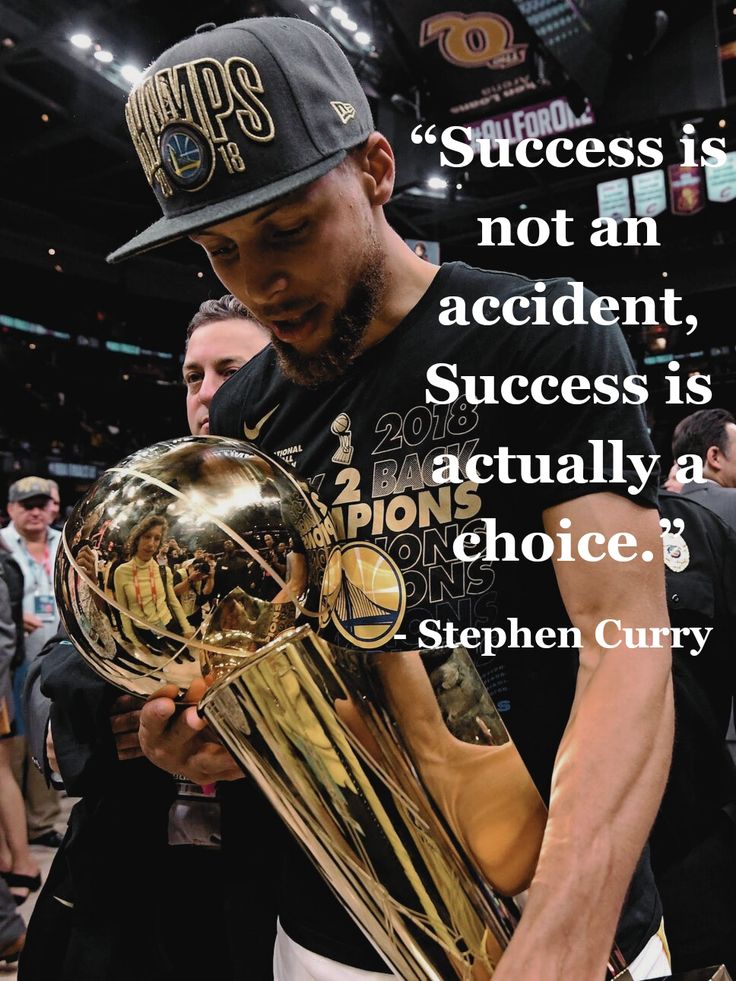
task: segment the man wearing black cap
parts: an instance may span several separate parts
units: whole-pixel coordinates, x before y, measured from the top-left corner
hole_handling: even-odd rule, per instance
[[[633,367],[619,332],[613,328],[525,328],[491,319],[486,326],[441,318],[449,295],[471,302],[490,296],[487,317],[508,297],[532,298],[534,285],[521,277],[485,272],[454,263],[438,267],[413,254],[384,220],[395,172],[391,146],[374,129],[367,101],[345,57],[329,35],[298,19],[264,18],[206,30],[174,46],[156,61],[130,96],[126,113],[133,141],[164,216],[109,258],[114,262],[189,234],[207,252],[217,276],[272,332],[272,344],[220,391],[211,416],[211,432],[250,438],[312,479],[347,539],[362,539],[384,569],[397,569],[390,597],[369,597],[380,617],[333,616],[333,625],[344,641],[365,649],[416,647],[419,622],[433,617],[463,627],[519,620],[531,628],[572,623],[582,634],[581,651],[538,649],[483,659],[477,664],[537,784],[551,803],[543,851],[520,925],[494,977],[501,981],[601,978],[615,935],[636,980],[664,974],[667,963],[657,932],[662,912],[642,850],[664,786],[673,735],[669,649],[604,651],[594,629],[604,616],[628,625],[665,626],[663,578],[652,558],[660,550],[652,479],[634,501],[605,459],[605,481],[477,483],[438,486],[431,463],[437,455],[497,452],[501,443],[513,453],[578,454],[592,471],[591,440],[622,440],[629,454],[652,452],[640,411],[627,406],[570,406],[566,402],[477,405],[456,392],[427,399],[427,373],[437,361],[457,366],[457,376],[485,373],[500,376],[631,374]],[[286,865],[275,966],[277,978],[368,978],[382,972],[381,962],[295,850]],[[624,569],[609,557],[587,562],[460,562],[451,544],[484,515],[517,537],[569,528],[573,537],[632,532],[639,548]],[[174,702],[159,697],[142,712],[141,743],[152,761],[201,781],[235,779],[239,772],[225,752],[214,750],[193,708],[176,717]],[[547,282],[547,294],[567,295],[568,283]]]
[[[52,495],[48,479],[29,475],[16,481],[9,488],[7,509],[11,522],[0,534],[3,543],[21,568],[24,580],[23,621],[25,632],[25,662],[16,673],[16,685],[21,689],[29,665],[55,631],[58,618],[53,583],[53,567],[60,536],[59,532],[49,526],[51,516],[48,510]],[[29,758],[24,764],[19,758],[15,762],[17,776],[26,777],[18,780],[25,790],[28,833],[31,844],[58,847],[62,839],[55,827],[60,815],[59,795],[47,786],[34,761]],[[19,720],[21,734],[23,730],[23,719]]]

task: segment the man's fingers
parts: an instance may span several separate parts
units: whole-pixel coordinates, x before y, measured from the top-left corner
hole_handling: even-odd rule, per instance
[[[225,780],[239,779],[242,775],[240,769],[226,750],[205,732],[207,725],[206,721],[199,718],[195,707],[178,705],[169,697],[161,697],[161,690],[159,695],[146,703],[140,714],[139,736],[141,748],[148,759],[161,768],[172,773],[183,773],[194,782],[202,784]],[[198,701],[207,686],[201,678],[191,685],[186,697]],[[127,753],[128,741],[135,734],[128,734],[125,743]]]
[[[141,709],[145,702],[145,700],[129,694],[122,694],[113,703],[110,708],[110,715],[112,716],[130,712]]]
[[[203,784],[225,780],[229,781],[242,778],[243,772],[226,749],[220,745],[213,743],[208,743],[191,756],[187,763],[186,773],[198,783]]]
[[[204,694],[207,689],[206,682],[201,677],[193,681],[184,696],[184,702],[191,704],[197,704]]]
[[[138,733],[134,732],[123,733],[116,736],[115,741],[116,748],[119,758],[122,751],[137,750],[140,756],[142,753]]]
[[[196,707],[190,707],[185,710],[183,714],[183,718],[187,726],[194,732],[200,732],[207,728],[208,723],[207,723],[206,719],[199,717]]]
[[[111,729],[114,734],[125,733],[138,732],[141,710],[111,716],[110,721]]]
[[[175,713],[176,705],[172,699],[164,697],[156,697],[145,705],[140,714],[140,731],[153,741],[163,738],[169,721]]]
[[[153,763],[169,772],[185,772],[185,765],[197,748],[196,742],[200,737],[185,722],[182,713],[177,713],[177,706],[171,699],[157,698],[145,705],[141,713],[139,731],[140,744],[145,754]]]
[[[158,698],[166,698],[172,700],[176,699],[180,688],[173,684],[166,684],[153,692],[148,698],[149,702]]]
[[[127,749],[118,749],[117,754],[119,760],[124,761],[132,759],[141,758],[145,755],[139,745],[138,747]]]

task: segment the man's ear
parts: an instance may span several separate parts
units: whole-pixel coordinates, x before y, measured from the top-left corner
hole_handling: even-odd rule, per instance
[[[705,466],[715,472],[720,471],[721,467],[720,459],[721,451],[717,445],[713,445],[708,448],[705,458]]]
[[[369,201],[372,206],[383,206],[389,201],[393,192],[395,177],[395,160],[393,151],[387,139],[381,133],[373,132],[362,146],[356,152],[356,162],[363,174],[365,187],[369,197]]]

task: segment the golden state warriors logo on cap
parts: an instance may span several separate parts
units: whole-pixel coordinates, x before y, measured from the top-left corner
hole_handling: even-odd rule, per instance
[[[161,163],[168,176],[175,185],[185,190],[196,191],[205,185],[210,179],[213,163],[213,157],[209,143],[192,126],[176,125],[166,129],[162,134],[160,144]]]
[[[357,541],[341,545],[341,587],[334,599],[332,621],[339,632],[353,645],[366,649],[381,647],[393,637],[402,621],[406,606],[406,589],[401,571],[387,553],[373,543]]]

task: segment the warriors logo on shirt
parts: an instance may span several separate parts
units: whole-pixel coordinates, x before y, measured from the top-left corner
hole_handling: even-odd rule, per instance
[[[332,612],[332,621],[339,633],[353,645],[365,649],[379,648],[386,644],[395,634],[402,620],[406,607],[406,590],[402,574],[394,561],[380,548],[372,543],[357,541],[341,545],[341,585],[334,598]]]

